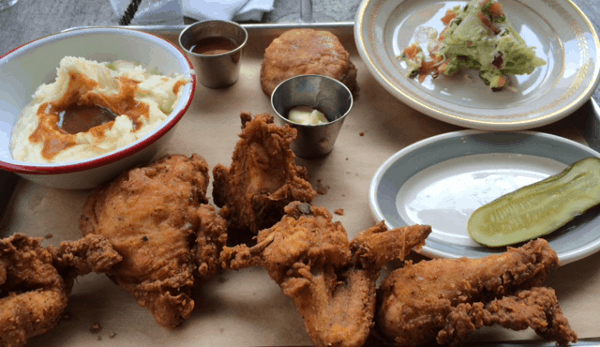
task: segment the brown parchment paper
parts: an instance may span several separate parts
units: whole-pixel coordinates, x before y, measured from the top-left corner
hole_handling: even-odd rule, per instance
[[[192,317],[175,330],[168,330],[157,325],[149,312],[105,276],[92,274],[79,278],[70,297],[67,313],[55,330],[29,341],[28,346],[306,346],[312,344],[304,329],[303,322],[292,301],[281,293],[279,288],[261,268],[255,268],[234,272],[227,272],[204,284],[195,294],[196,308]],[[358,89],[353,110],[345,122],[332,153],[320,160],[296,160],[308,167],[313,186],[321,192],[312,203],[325,207],[332,211],[344,209],[344,216],[334,214],[334,219],[342,222],[350,238],[374,224],[368,201],[369,184],[377,168],[391,155],[414,142],[442,133],[462,129],[418,113],[397,100],[382,88],[371,75],[356,51],[351,28],[336,32],[350,53],[358,71]],[[171,141],[156,157],[169,153],[201,154],[212,168],[219,163],[229,165],[241,125],[239,115],[242,110],[254,113],[272,112],[269,98],[261,91],[259,77],[264,50],[278,32],[271,30],[252,30],[245,53],[240,80],[229,88],[216,90],[208,89],[199,84],[191,107],[179,124]],[[1,220],[0,237],[19,232],[38,237],[53,236],[44,240],[44,244],[57,244],[61,241],[81,238],[77,222],[89,191],[72,191],[51,189],[20,179]],[[546,284],[556,289],[563,311],[580,338],[600,337],[600,252],[587,258],[560,268],[551,274]],[[474,341],[529,340],[538,338],[532,331],[516,332],[495,328],[486,328],[473,335]],[[569,117],[557,123],[535,130],[553,133],[585,144],[583,138]],[[103,328],[94,334],[89,328],[96,322]]]

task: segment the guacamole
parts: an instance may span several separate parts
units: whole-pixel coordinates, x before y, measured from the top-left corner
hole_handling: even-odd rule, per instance
[[[494,0],[472,0],[462,8],[458,6],[448,11],[442,20],[446,26],[436,39],[429,43],[430,58],[426,59],[420,47],[416,44],[406,48],[400,57],[408,64],[407,76],[412,77],[430,74],[436,76],[440,74],[451,76],[463,69],[474,69],[480,72],[480,76],[492,90],[498,90],[506,86],[508,82],[507,75],[512,74],[520,75],[525,74],[530,74],[538,67],[544,65],[545,61],[535,55],[535,47],[528,47],[523,39],[507,20],[501,4]]]

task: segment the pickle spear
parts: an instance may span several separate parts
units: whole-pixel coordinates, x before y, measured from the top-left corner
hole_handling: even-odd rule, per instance
[[[561,172],[536,183],[526,186],[503,196],[475,210],[469,219],[467,226],[468,231],[473,240],[480,244],[490,247],[499,247],[513,244],[550,234],[594,206],[600,204],[600,158],[591,157],[576,162]]]

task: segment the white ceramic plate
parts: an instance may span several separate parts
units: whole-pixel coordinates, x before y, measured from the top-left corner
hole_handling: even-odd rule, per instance
[[[537,55],[545,60],[548,64],[535,70],[531,75],[511,76],[511,84],[519,90],[515,92],[506,90],[493,93],[474,71],[460,74],[451,78],[441,77],[433,81],[429,76],[424,83],[406,77],[406,65],[398,59],[403,49],[415,41],[424,27],[434,27],[440,32],[443,26],[440,19],[448,9],[460,5],[464,6],[465,1],[413,0],[363,0],[357,12],[354,31],[359,53],[378,82],[401,101],[420,112],[449,123],[477,129],[494,130],[523,130],[548,124],[567,116],[581,106],[591,95],[600,81],[599,55],[600,42],[592,24],[575,4],[568,0],[503,0],[502,4],[508,19],[524,38],[529,46],[535,46]]]
[[[376,220],[384,220],[390,228],[416,224],[432,225],[432,230],[421,253],[430,257],[456,258],[464,256],[474,258],[505,251],[505,248],[492,249],[481,246],[471,239],[467,231],[467,221],[474,210],[502,195],[561,171],[573,162],[588,157],[600,157],[599,153],[586,146],[558,136],[534,132],[485,132],[474,130],[466,130],[439,135],[423,140],[405,148],[392,156],[378,169],[371,182],[369,197],[372,212]],[[576,221],[545,237],[558,255],[563,265],[590,255],[600,249],[600,208],[595,208]]]

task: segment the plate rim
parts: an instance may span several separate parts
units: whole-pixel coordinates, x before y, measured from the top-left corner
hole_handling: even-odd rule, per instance
[[[600,158],[600,153],[585,145],[564,137],[552,134],[529,130],[511,132],[489,131],[474,129],[468,129],[449,132],[429,137],[416,142],[396,152],[386,159],[377,169],[371,180],[368,196],[369,198],[369,206],[372,217],[377,221],[384,221],[388,228],[392,228],[401,227],[393,225],[386,219],[381,210],[377,200],[377,189],[384,175],[390,167],[403,157],[421,147],[433,144],[441,140],[459,137],[466,137],[475,135],[496,134],[500,133],[505,134],[522,134],[533,137],[541,137],[555,141],[560,144],[579,148],[587,152],[592,156]],[[600,234],[593,242],[589,243],[582,247],[561,252],[557,254],[560,260],[561,266],[571,263],[589,256],[600,251]],[[431,258],[452,258],[469,257],[469,254],[459,254],[451,253],[433,248],[428,245],[426,240],[425,245],[418,253]],[[419,172],[427,168],[441,162],[435,162],[426,167],[419,169]],[[489,252],[490,255],[495,252]]]
[[[553,123],[568,116],[587,101],[593,94],[600,81],[600,62],[594,64],[589,83],[575,99],[568,99],[566,105],[560,105],[560,109],[547,113],[543,113],[537,117],[530,119],[519,119],[510,121],[494,120],[481,120],[469,118],[469,114],[452,114],[440,109],[439,105],[423,103],[414,98],[412,93],[401,90],[385,75],[374,61],[372,54],[367,51],[367,40],[364,36],[366,23],[365,18],[369,18],[367,9],[371,3],[382,3],[390,0],[362,0],[355,15],[354,34],[356,47],[361,58],[374,78],[391,94],[399,100],[419,112],[447,123],[474,129],[494,131],[521,131]],[[578,15],[575,20],[582,21],[586,30],[583,35],[589,34],[592,39],[586,39],[586,42],[593,41],[595,53],[590,55],[590,61],[600,56],[600,39],[593,24],[578,6],[571,0],[566,0],[560,3],[571,7]],[[485,109],[473,108],[474,111],[481,110],[485,113]],[[411,0],[403,0],[402,3]],[[558,0],[550,0],[555,2]]]

